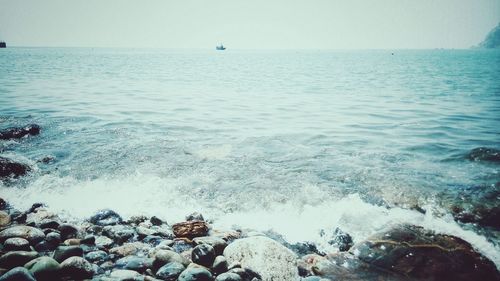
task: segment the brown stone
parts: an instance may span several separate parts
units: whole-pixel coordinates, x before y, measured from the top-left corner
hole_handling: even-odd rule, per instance
[[[0,227],[2,227],[7,226],[10,222],[11,221],[10,216],[9,214],[3,211],[0,211]]]
[[[188,221],[184,222],[178,223],[172,226],[174,234],[177,237],[181,237],[192,238],[197,237],[206,236],[208,232],[208,225],[203,221]]]

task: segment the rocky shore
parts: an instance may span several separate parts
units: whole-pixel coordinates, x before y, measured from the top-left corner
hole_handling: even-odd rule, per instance
[[[309,243],[290,244],[278,237],[249,230],[236,229],[228,231],[213,229],[200,213],[189,214],[185,221],[170,224],[157,217],[136,216],[125,220],[113,210],[102,210],[83,221],[66,221],[39,202],[24,212],[16,209],[0,198],[0,281],[49,280],[165,280],[193,281],[198,280],[233,281],[254,281],[299,280],[308,281],[331,280],[500,280],[500,275],[494,263],[473,249],[470,244],[457,237],[436,234],[419,227],[410,225],[397,225],[353,245],[349,235],[339,230],[332,234],[331,244],[337,246],[338,251],[325,254]]]

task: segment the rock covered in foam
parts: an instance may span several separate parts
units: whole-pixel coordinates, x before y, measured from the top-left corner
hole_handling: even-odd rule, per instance
[[[230,264],[236,262],[241,263],[242,267],[246,267],[256,272],[261,276],[263,281],[282,280],[298,280],[299,278],[296,261],[297,257],[293,252],[275,241],[269,238],[262,236],[255,236],[237,240],[227,246],[224,251],[224,255]]]

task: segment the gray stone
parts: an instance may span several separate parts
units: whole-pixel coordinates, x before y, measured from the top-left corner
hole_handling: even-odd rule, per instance
[[[291,251],[275,241],[269,238],[261,236],[255,236],[236,240],[227,246],[224,251],[224,255],[227,259],[229,263],[237,262],[241,263],[242,267],[251,269],[260,275],[263,281],[280,280],[295,280],[299,279],[297,264],[297,256]]]
[[[58,246],[53,255],[53,257],[56,261],[61,262],[62,262],[68,258],[73,256],[82,257],[83,255],[83,250],[81,247],[77,246]]]
[[[15,267],[22,266],[23,266],[28,262],[38,257],[40,255],[36,252],[32,251],[12,251],[5,254],[0,257],[0,268],[11,269]]]
[[[39,229],[33,227],[27,226],[15,226],[8,228],[0,232],[0,242],[2,242],[10,238],[19,237],[19,238],[23,238],[29,241],[31,245],[34,245],[41,241],[45,238],[45,234]]]
[[[30,246],[29,241],[23,238],[19,238],[15,237],[16,238],[11,238],[7,239],[4,243],[4,251],[30,251]]]
[[[158,269],[166,264],[173,262],[177,262],[183,264],[184,266],[188,266],[190,262],[189,260],[177,253],[173,251],[167,250],[158,250],[154,255],[153,267],[154,269]]]
[[[103,234],[108,237],[112,239],[116,242],[120,244],[125,242],[130,239],[134,237],[135,233],[134,228],[130,226],[126,225],[113,225],[111,226],[105,226],[103,229]]]
[[[109,209],[104,209],[106,210],[101,210],[99,211],[89,219],[94,224],[103,226],[114,225],[121,223],[123,221],[120,215],[119,215],[115,212]]]
[[[83,257],[72,256],[63,261],[60,265],[61,267],[61,274],[64,276],[79,280],[84,279],[91,278],[94,274],[93,266],[87,261]]]
[[[171,262],[161,267],[156,273],[156,277],[162,280],[171,281],[176,281],[179,276],[185,269],[185,266],[178,262]]]
[[[111,272],[110,276],[112,280],[121,281],[139,281],[144,280],[144,277],[137,272],[132,270],[128,270],[120,269],[119,270],[115,270]]]
[[[49,257],[43,256],[30,261],[23,267],[27,268],[38,281],[45,280],[49,281],[58,279],[60,275],[60,268],[61,268],[59,263],[53,259]]]
[[[133,270],[142,273],[144,273],[147,269],[152,268],[153,260],[152,258],[141,257],[135,256],[128,256],[117,260],[115,263],[116,268]]]
[[[86,259],[90,262],[99,264],[105,262],[108,258],[108,254],[105,252],[101,250],[97,250],[99,251],[93,251],[86,254],[85,255],[85,259]]]
[[[108,248],[112,246],[114,242],[113,240],[105,236],[99,236],[95,238],[95,245],[100,248]]]
[[[192,268],[188,268],[181,273],[178,278],[178,281],[211,281],[212,279],[212,274],[207,270],[203,268],[200,268],[194,267]]]
[[[220,274],[224,272],[228,271],[228,264],[227,259],[223,256],[217,256],[214,261],[212,267],[212,271],[216,274]]]
[[[224,250],[227,245],[227,243],[224,239],[217,237],[207,236],[203,236],[205,237],[198,237],[193,239],[193,241],[196,245],[207,244],[213,247],[216,255],[222,255]]]
[[[223,273],[217,276],[218,277],[214,280],[217,281],[243,281],[241,277],[237,274],[228,272],[227,273]]]
[[[0,277],[0,281],[37,281],[26,268],[22,267],[15,267],[1,276]]]
[[[57,245],[56,246],[60,244],[62,240],[60,234],[56,232],[51,232],[47,234],[45,238],[45,241],[53,245]]]

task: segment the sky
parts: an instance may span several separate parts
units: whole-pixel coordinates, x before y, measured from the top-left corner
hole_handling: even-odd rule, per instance
[[[375,49],[468,48],[481,42],[489,31],[500,22],[500,0],[144,0],[0,0],[0,40],[6,40],[9,46],[110,47],[195,48],[211,48],[220,43],[235,49]]]

